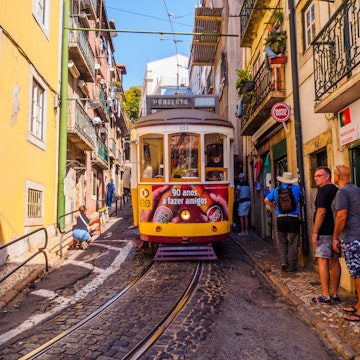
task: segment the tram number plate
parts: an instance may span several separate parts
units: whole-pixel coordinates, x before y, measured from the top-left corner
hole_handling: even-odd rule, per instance
[[[179,131],[189,131],[190,130],[190,126],[186,125],[182,125],[179,127]]]

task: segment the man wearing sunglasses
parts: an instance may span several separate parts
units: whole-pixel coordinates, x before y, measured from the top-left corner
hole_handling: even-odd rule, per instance
[[[324,304],[330,304],[334,301],[340,301],[338,294],[338,289],[340,281],[341,271],[341,267],[339,261],[340,253],[333,251],[332,246],[332,237],[334,230],[334,218],[332,210],[332,204],[338,189],[331,181],[331,171],[328,167],[322,166],[316,169],[314,177],[315,182],[319,189],[315,201],[315,208],[314,225],[312,239],[315,249],[315,256],[318,262],[318,268],[322,291],[321,295],[312,298],[313,302]],[[330,276],[331,278],[331,291],[329,287]],[[329,267],[331,265],[331,274]]]

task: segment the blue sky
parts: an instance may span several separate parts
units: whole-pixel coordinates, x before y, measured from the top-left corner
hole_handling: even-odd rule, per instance
[[[118,30],[138,30],[172,32],[193,32],[194,20],[194,10],[199,0],[132,0],[128,1],[114,0],[105,0],[106,7],[109,20],[113,19]],[[191,45],[192,35],[174,35],[169,34],[163,35],[163,41],[160,35],[154,34],[124,33],[119,32],[117,37],[113,37],[115,49],[115,58],[117,63],[126,64],[128,74],[124,76],[124,90],[126,90],[131,86],[142,85],[146,63],[167,57],[175,55],[176,51],[182,55],[189,56]],[[171,23],[169,20],[168,11],[171,15]]]

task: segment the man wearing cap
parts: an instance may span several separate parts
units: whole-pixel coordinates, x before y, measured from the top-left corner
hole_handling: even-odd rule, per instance
[[[251,202],[250,195],[250,187],[247,181],[246,181],[244,173],[240,173],[238,177],[239,177],[239,183],[236,188],[235,198],[239,204],[237,209],[240,222],[240,229],[241,229],[239,234],[244,235],[248,235],[248,224],[249,222],[248,217],[250,209]]]
[[[300,231],[299,208],[298,204],[301,193],[300,185],[295,185],[298,179],[294,178],[291,172],[283,172],[282,176],[277,176],[277,180],[281,183],[277,188],[270,192],[264,200],[264,203],[276,209],[277,227],[277,232],[279,243],[279,248],[281,264],[281,270],[291,272],[295,272],[297,269],[296,264],[297,266],[298,251],[300,236]],[[279,206],[278,197],[279,189],[287,189],[290,185],[295,201],[295,210],[284,213],[280,211]]]

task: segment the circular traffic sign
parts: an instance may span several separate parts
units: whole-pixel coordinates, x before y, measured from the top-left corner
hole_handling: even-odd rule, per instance
[[[290,117],[290,108],[287,104],[280,102],[275,104],[274,104],[271,110],[271,114],[275,121],[276,120],[278,122],[283,122],[287,121]]]

